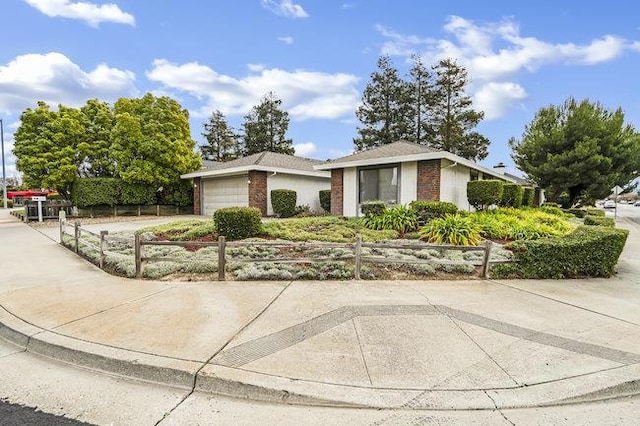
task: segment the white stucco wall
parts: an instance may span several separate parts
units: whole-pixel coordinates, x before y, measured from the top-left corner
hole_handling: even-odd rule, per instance
[[[417,199],[417,177],[418,169],[416,160],[411,162],[405,162],[400,164],[400,191],[399,204],[407,204]]]
[[[454,163],[448,160],[443,159],[441,163],[441,177],[440,200],[443,201],[447,201],[455,203],[459,209],[469,210],[470,206],[468,202],[466,191],[467,184],[470,180],[470,170],[468,167],[460,165],[453,165]]]
[[[348,217],[353,217],[358,216],[358,177],[357,168],[353,167],[343,169],[343,216]]]
[[[267,172],[267,215],[273,215],[273,209],[271,203],[271,190],[276,189],[289,189],[297,192],[297,205],[309,205],[311,209],[317,211],[321,210],[319,199],[319,191],[325,189],[331,189],[331,181],[329,177],[325,178],[304,176],[279,173],[274,174],[271,172]]]

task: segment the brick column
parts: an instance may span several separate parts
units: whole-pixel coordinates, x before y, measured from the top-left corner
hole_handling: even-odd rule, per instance
[[[343,216],[343,169],[332,169],[331,172],[331,214],[337,216]]]
[[[441,169],[441,160],[437,159],[438,160],[424,160],[418,162],[417,193],[417,200],[436,201],[440,201]]]
[[[249,194],[249,206],[260,209],[263,216],[267,216],[267,173],[264,171],[255,171],[255,170],[248,173],[249,186],[248,190]]]
[[[202,192],[202,179],[199,177],[193,179],[193,215],[202,215],[202,202],[201,198]]]

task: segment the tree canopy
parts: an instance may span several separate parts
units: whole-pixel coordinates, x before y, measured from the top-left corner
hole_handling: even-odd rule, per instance
[[[157,187],[178,182],[180,174],[196,170],[200,164],[199,156],[194,152],[195,142],[191,139],[187,112],[174,100],[149,94],[139,99],[121,98],[112,108],[109,104],[91,99],[81,109],[59,105],[56,111],[42,101],[34,109],[28,108],[21,115],[20,125],[14,135],[15,144],[16,166],[22,172],[25,185],[36,188],[56,188],[64,197],[69,197],[72,183],[77,177],[119,177],[128,182],[149,184]]]
[[[469,80],[466,70],[450,59],[444,59],[432,67],[433,73],[429,71],[418,56],[413,57],[413,63],[407,80],[401,78],[387,55],[378,60],[378,70],[371,74],[371,80],[363,91],[362,102],[355,113],[363,126],[358,129],[358,137],[353,139],[357,150],[362,150],[402,140],[406,140],[450,152],[471,160],[480,160],[487,157],[488,139],[473,130],[484,117],[484,113],[476,111],[472,108],[472,99],[465,93]]]
[[[549,197],[554,200],[563,193],[567,194],[572,205],[582,198],[589,201],[608,196],[615,185],[624,186],[633,179],[637,177],[640,170],[640,136],[632,126],[624,123],[624,112],[619,108],[611,112],[598,103],[592,103],[587,100],[577,101],[571,97],[561,105],[545,107],[539,110],[530,124],[526,126],[521,139],[510,138],[509,144],[512,150],[512,157],[519,168],[533,181],[546,190]]]
[[[259,104],[253,107],[251,111],[244,118],[245,120],[243,124],[244,132],[244,154],[248,156],[257,153],[264,151],[268,151],[286,154],[294,154],[295,150],[291,139],[286,138],[286,134],[290,121],[288,112],[281,110],[282,101],[276,97],[273,92],[269,92],[264,96]]]
[[[238,158],[241,154],[239,137],[228,124],[225,117],[222,112],[216,110],[203,125],[205,132],[201,133],[207,139],[207,144],[200,146],[201,153],[204,159],[214,161],[229,161]]]

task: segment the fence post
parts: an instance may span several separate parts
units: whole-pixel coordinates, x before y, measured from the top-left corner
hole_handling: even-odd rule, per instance
[[[489,268],[489,264],[490,254],[492,246],[492,242],[490,240],[486,240],[485,243],[484,257],[483,259],[481,277],[484,278],[488,278]]]
[[[359,233],[356,237],[354,265],[354,277],[357,281],[361,279],[360,275],[361,271],[361,260],[362,242],[362,238]]]
[[[63,223],[66,221],[64,221],[61,216],[59,220],[60,232],[60,244],[64,246],[64,242],[63,238],[64,234],[64,228],[65,224]]]
[[[156,216],[160,216],[160,208],[159,204],[156,204]]]
[[[100,259],[99,266],[102,270],[104,268],[105,258],[104,246],[105,242],[105,236],[108,235],[108,231],[102,230],[104,231],[100,231],[100,246],[99,244],[100,252]]]
[[[78,253],[79,251],[79,242],[80,228],[80,224],[79,222],[75,222],[74,225],[74,232],[75,248],[75,252]]]
[[[218,281],[226,281],[225,275],[226,263],[226,244],[224,236],[219,236],[218,241]]]
[[[142,278],[142,248],[140,239],[140,235],[136,234],[134,236],[134,250],[135,260],[136,278]]]

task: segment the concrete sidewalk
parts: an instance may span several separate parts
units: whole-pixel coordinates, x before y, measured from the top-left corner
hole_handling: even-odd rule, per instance
[[[534,281],[226,282],[180,283],[127,279],[110,276],[59,245],[38,230],[32,229],[4,213],[0,220],[0,255],[3,277],[0,286],[0,337],[30,352],[88,368],[186,389],[265,401],[311,405],[384,408],[391,420],[397,412],[414,409],[501,409],[565,404],[600,400],[640,393],[640,290],[637,255],[640,232],[632,222],[622,224],[631,230],[618,277],[607,280]]]

